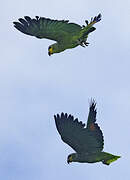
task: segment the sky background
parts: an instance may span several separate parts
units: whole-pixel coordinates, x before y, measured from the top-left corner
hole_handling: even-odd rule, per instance
[[[18,1],[14,0],[10,1],[4,0],[1,4],[1,9],[0,13],[1,19],[1,25],[0,32],[1,36],[0,47],[1,52],[0,65],[0,162],[0,179],[5,180],[45,180],[58,179],[91,180],[95,179],[104,180],[129,180],[130,172],[130,118],[129,114],[130,110],[130,25],[129,21],[130,17],[130,0],[123,1],[85,0],[76,1],[72,0],[62,0],[48,1],[40,0],[34,1],[28,0]],[[70,113],[84,122],[86,122],[88,113],[89,103],[91,97],[96,99],[97,105],[97,121],[104,133],[105,144],[104,151],[123,156],[121,158],[110,165],[106,166],[101,163],[91,164],[87,164],[73,163],[68,165],[66,161],[68,154],[74,152],[69,146],[62,142],[56,129],[53,114],[64,112]],[[98,13],[102,13],[102,20],[94,26],[98,29],[89,36],[88,41],[91,44],[86,48],[78,47],[49,57],[47,53],[49,45],[55,42],[46,39],[40,40],[34,37],[28,36],[17,31],[13,26],[12,22],[26,15],[33,17],[37,15],[55,19],[66,19],[81,25],[85,24],[85,20],[98,15]]]

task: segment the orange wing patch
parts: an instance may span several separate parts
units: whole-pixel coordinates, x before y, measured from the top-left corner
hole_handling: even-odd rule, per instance
[[[90,126],[90,130],[94,131],[95,130],[95,126],[94,123],[91,123]]]

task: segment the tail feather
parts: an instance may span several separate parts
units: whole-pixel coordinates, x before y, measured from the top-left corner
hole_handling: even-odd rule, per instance
[[[102,161],[103,164],[108,165],[115,161],[122,156],[118,156],[107,153],[107,157],[103,159],[105,160]]]

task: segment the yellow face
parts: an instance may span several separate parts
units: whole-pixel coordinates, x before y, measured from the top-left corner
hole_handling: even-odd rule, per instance
[[[72,155],[69,155],[67,159],[67,162],[68,164],[72,162]]]
[[[53,53],[53,48],[50,46],[49,46],[48,50],[48,54],[50,57]]]

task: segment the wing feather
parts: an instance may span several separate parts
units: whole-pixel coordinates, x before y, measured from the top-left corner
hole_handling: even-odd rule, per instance
[[[103,134],[100,128],[96,122],[96,116],[97,112],[96,108],[96,104],[95,100],[92,99],[90,104],[89,111],[88,119],[87,124],[87,130],[93,133],[93,135],[96,139],[99,145],[100,145],[100,149],[102,150],[104,145],[104,141]]]
[[[69,21],[63,20],[57,21],[59,20],[53,20],[48,18],[40,17],[36,16],[36,18],[32,19],[28,16],[25,16],[23,20],[23,18],[18,18],[19,22],[12,22],[14,23],[14,27],[23,33],[29,35],[34,36],[38,38],[45,38],[57,41],[61,41],[62,40],[66,38],[64,37],[70,37],[74,35],[76,35],[80,32],[82,28],[80,25],[73,23],[69,23]]]
[[[91,125],[91,124],[96,122],[96,113],[97,115],[96,104],[95,102],[92,98],[91,100],[89,110],[89,112],[87,124],[87,128],[89,129]]]
[[[101,131],[98,125],[96,124],[94,124],[94,129],[91,129],[85,128],[85,124],[83,124],[80,120],[80,122],[71,115],[67,115],[67,113],[61,113],[61,115],[57,114],[58,115],[54,115],[54,117],[56,125],[58,131],[61,136],[61,139],[70,146],[77,152],[79,153],[92,152],[98,152],[102,150],[102,148],[103,148],[101,139],[103,139],[103,136]]]
[[[79,123],[78,119],[74,119],[74,117],[70,115],[67,115],[67,113],[61,113],[61,116],[58,114],[54,116],[56,125],[58,131],[61,136],[62,140],[69,145],[76,151],[78,152],[82,151],[80,144],[81,129],[82,130],[84,128],[85,124],[81,123]]]

